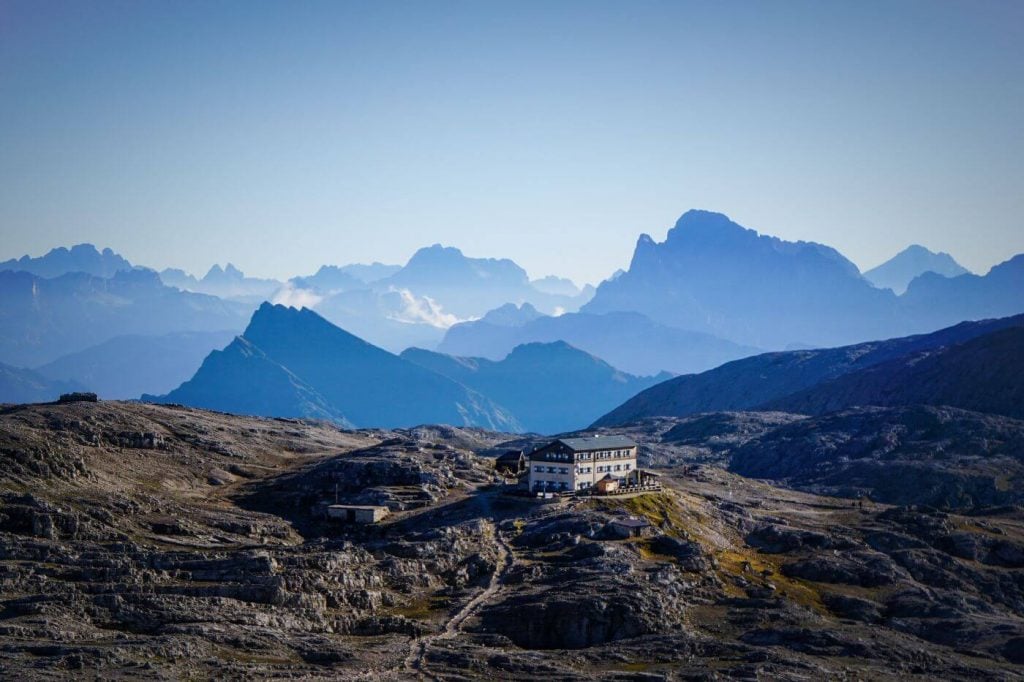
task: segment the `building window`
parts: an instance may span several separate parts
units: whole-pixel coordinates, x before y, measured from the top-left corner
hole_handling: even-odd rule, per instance
[[[563,474],[567,474],[568,472],[568,468],[566,467],[560,467],[558,471],[558,473]]]
[[[631,465],[628,463],[627,462],[624,466],[625,470],[627,470],[627,471],[631,469]]]
[[[542,466],[535,466],[534,470],[538,473],[543,473],[544,469],[544,467]]]

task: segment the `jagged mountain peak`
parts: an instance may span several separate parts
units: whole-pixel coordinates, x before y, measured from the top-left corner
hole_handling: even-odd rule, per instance
[[[786,241],[739,225],[724,214],[703,210],[685,212],[660,244],[647,235],[640,235],[628,272],[601,283],[593,299],[580,310],[593,313],[629,311],[641,313],[662,324],[690,330],[706,332],[748,344],[766,347],[782,347],[797,341],[830,345],[886,333],[882,321],[896,303],[891,293],[879,292],[863,280],[857,267],[832,247],[812,242]]]
[[[508,303],[488,312],[481,318],[483,322],[500,326],[519,326],[544,316],[534,306],[527,302],[523,302],[520,306],[513,303]]]

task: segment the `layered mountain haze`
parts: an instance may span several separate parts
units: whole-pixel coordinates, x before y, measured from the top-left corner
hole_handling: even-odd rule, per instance
[[[575,287],[565,293],[552,293],[553,288],[565,289],[565,282],[554,283],[543,279],[540,288],[533,285],[524,269],[509,259],[473,258],[465,256],[459,249],[436,244],[417,251],[403,268],[389,277],[375,283],[378,287],[385,286],[409,290],[439,302],[446,311],[460,318],[478,317],[495,308],[507,303],[530,303],[547,314],[564,310],[576,310],[584,303],[589,292],[580,290]]]
[[[1019,254],[991,268],[985,275],[965,274],[954,277],[945,277],[931,272],[923,274],[910,282],[906,292],[900,299],[904,313],[918,325],[928,329],[934,329],[956,321],[1015,315],[1024,311],[1024,254]]]
[[[331,322],[374,344],[395,353],[414,346],[434,348],[439,342],[448,328],[459,320],[448,313],[433,299],[417,295],[409,290],[390,287],[383,289],[361,288],[339,292],[323,297],[305,298],[303,294],[306,290],[292,290],[274,300],[287,305],[311,307]]]
[[[203,294],[185,292],[164,285],[154,271],[137,269],[118,272],[108,279],[78,272],[69,273],[50,279],[23,272],[0,272],[0,298],[5,303],[0,309],[0,323],[5,331],[0,338],[0,361],[23,367],[38,366],[119,336],[130,335],[154,336],[184,331],[217,331],[242,329],[251,310],[247,305]]]
[[[205,276],[199,279],[179,269],[166,269],[160,272],[160,278],[165,284],[187,291],[197,292],[249,303],[256,304],[273,296],[276,291],[281,288],[282,283],[276,280],[249,277],[229,262],[225,267],[214,264]]]
[[[401,357],[464,384],[509,409],[526,430],[548,434],[568,431],[588,423],[624,399],[668,377],[639,377],[619,371],[604,361],[561,341],[549,343],[533,343],[517,346],[501,361],[469,357],[456,357],[414,348],[406,350]]]
[[[213,331],[209,332],[177,332],[156,336],[130,335],[115,337],[96,345],[61,357],[37,368],[38,373],[53,380],[71,380],[104,398],[115,399],[134,399],[145,393],[163,393],[171,390],[190,378],[208,354],[230,342],[237,331]]]
[[[948,277],[955,277],[969,272],[947,253],[943,252],[935,253],[920,245],[911,245],[889,260],[874,268],[864,272],[864,277],[878,287],[891,289],[898,294],[903,294],[912,279],[929,272]]]
[[[85,390],[82,385],[71,381],[52,380],[38,372],[14,367],[0,363],[0,403],[34,403],[55,401],[62,393]]]
[[[625,371],[640,375],[656,374],[663,371],[674,373],[690,373],[711,368],[734,359],[745,357],[758,352],[757,348],[740,345],[706,333],[689,331],[656,323],[644,315],[633,312],[619,312],[599,314],[583,313],[568,313],[556,317],[541,315],[535,309],[524,305],[518,308],[506,306],[493,311],[480,320],[457,324],[448,330],[437,349],[447,354],[501,359],[519,345],[527,343],[563,341],[594,355]]]
[[[269,416],[323,417],[327,412],[334,420],[363,427],[384,426],[412,426],[424,423],[475,425],[520,430],[513,417],[484,397],[447,378],[372,345],[335,326],[308,309],[299,310],[265,303],[256,311],[243,335],[224,350],[210,355],[194,377],[163,397],[145,396],[148,401],[183,404],[231,412]],[[274,390],[284,385],[285,391]]]

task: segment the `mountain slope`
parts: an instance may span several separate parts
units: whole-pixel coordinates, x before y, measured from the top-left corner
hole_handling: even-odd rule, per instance
[[[686,373],[700,371],[758,352],[755,348],[742,346],[705,333],[686,331],[661,325],[638,313],[611,313],[603,314],[571,313],[558,316],[535,316],[524,305],[518,312],[504,307],[488,314],[484,319],[455,325],[448,330],[437,351],[459,356],[478,356],[497,360],[503,358],[517,346],[528,343],[564,341],[575,347],[601,358],[613,366],[637,375],[649,375],[661,372]]]
[[[49,279],[22,272],[0,272],[0,327],[5,331],[0,337],[0,361],[19,366],[38,366],[113,338],[130,334],[157,335],[185,331],[241,330],[250,309],[247,305],[222,300],[208,295],[185,292],[163,285],[156,273],[148,270],[137,269],[117,273],[108,280],[83,273],[71,273]]]
[[[929,351],[922,351],[847,374],[784,398],[766,403],[763,408],[815,415],[859,405],[891,406],[920,404],[946,405],[979,412],[997,414],[1024,419],[1024,325],[992,332],[966,342]]]
[[[460,358],[418,349],[408,349],[400,356],[472,388],[511,410],[526,430],[551,434],[581,427],[624,399],[657,382],[663,377],[638,377],[621,372],[605,362],[564,342],[534,343],[518,346],[500,362],[479,358]]]
[[[236,334],[231,331],[179,332],[156,336],[130,335],[116,337],[86,349],[63,356],[35,369],[40,374],[53,380],[66,379],[72,380],[107,399],[134,399],[145,393],[164,393],[173,389],[192,376],[210,352],[227,344]]]
[[[360,427],[386,426],[393,427],[432,423],[495,426],[517,429],[518,425],[511,416],[482,396],[441,375],[397,357],[342,330],[308,309],[299,310],[265,303],[255,313],[241,338],[222,353],[212,355],[193,379],[161,398],[146,397],[159,402],[176,402],[229,411],[245,405],[246,395],[252,391],[268,396],[261,413],[270,416],[289,416],[283,412],[300,412],[310,402],[341,415]],[[273,385],[299,382],[300,392],[289,389],[288,400],[281,402],[271,398],[273,391],[264,388],[263,375]],[[255,378],[249,378],[244,368],[253,364]]]
[[[929,334],[866,343],[831,349],[769,353],[731,362],[709,371],[699,374],[676,377],[644,391],[595,422],[604,426],[625,423],[652,416],[681,416],[703,412],[749,410],[776,404],[781,399],[851,372],[908,356],[920,352],[960,343],[1000,330],[1024,326],[1024,316],[965,323]]]
[[[784,348],[792,344],[831,345],[884,337],[903,332],[902,321],[896,314],[896,297],[892,292],[877,289],[860,276],[858,268],[831,247],[809,242],[788,242],[747,229],[716,213],[690,210],[681,217],[662,243],[656,243],[647,235],[640,236],[628,271],[600,285],[593,299],[580,311],[590,313],[636,311],[664,325],[710,333],[736,342],[766,348]]]
[[[113,277],[117,272],[133,269],[132,264],[121,256],[106,247],[101,253],[92,244],[84,243],[67,248],[63,247],[54,248],[43,256],[34,258],[26,255],[18,259],[11,259],[0,263],[0,270],[27,272],[45,278],[54,278],[68,273],[79,272],[103,278]]]
[[[902,294],[913,279],[927,272],[932,272],[945,277],[955,277],[969,272],[945,252],[935,253],[922,246],[914,244],[908,247],[884,263],[863,273],[864,277],[878,287],[891,289],[898,294]]]
[[[350,426],[351,422],[312,387],[281,365],[274,361],[244,337],[237,337],[223,350],[210,353],[193,377],[163,398],[143,397],[154,402],[175,403],[243,415],[323,419]]]

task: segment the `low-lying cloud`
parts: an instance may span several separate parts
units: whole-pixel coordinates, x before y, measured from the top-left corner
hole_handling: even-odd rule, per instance
[[[298,308],[306,307],[311,309],[320,303],[324,297],[308,289],[297,288],[291,282],[287,282],[273,295],[272,303]]]

